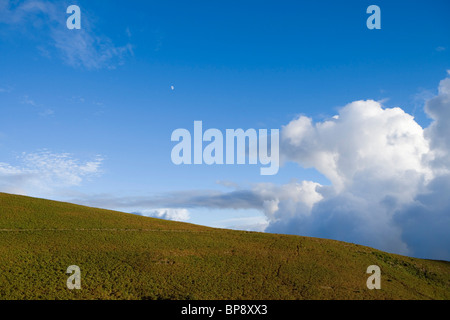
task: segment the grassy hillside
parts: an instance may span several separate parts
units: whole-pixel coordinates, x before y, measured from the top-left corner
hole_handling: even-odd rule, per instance
[[[217,229],[52,201],[0,193],[0,299],[450,299],[450,262],[416,259],[387,253],[367,247],[336,241],[304,237]],[[81,268],[82,290],[67,290],[66,283],[68,276],[65,272],[69,265],[77,265]],[[368,265],[378,265],[382,271],[381,290],[368,290],[366,286]]]

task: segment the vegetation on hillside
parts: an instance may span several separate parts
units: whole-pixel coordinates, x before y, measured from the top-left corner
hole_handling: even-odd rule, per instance
[[[412,258],[388,253],[359,245],[330,240],[296,236],[217,229],[52,201],[0,193],[0,299],[450,299],[450,263]],[[369,290],[366,286],[368,265],[378,265],[381,269],[381,290]],[[68,290],[66,268],[74,264],[81,268],[81,290]]]

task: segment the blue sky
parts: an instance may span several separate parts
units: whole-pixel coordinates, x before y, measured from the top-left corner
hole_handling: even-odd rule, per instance
[[[332,233],[324,226],[306,230],[304,225],[320,223],[289,220],[303,215],[298,207],[292,212],[279,206],[275,220],[267,208],[271,200],[283,204],[283,196],[267,199],[267,191],[308,181],[332,188],[336,194],[352,193],[351,188],[338,189],[332,173],[310,161],[298,160],[292,150],[286,153],[285,162],[276,176],[261,176],[256,165],[176,166],[171,162],[170,153],[174,143],[170,141],[171,132],[179,127],[192,130],[194,120],[202,120],[204,128],[282,129],[300,116],[306,116],[314,123],[324,123],[353,101],[372,100],[380,102],[384,108],[399,107],[423,129],[430,128],[433,120],[425,110],[428,101],[445,93],[445,83],[437,90],[450,68],[450,3],[444,0],[422,1],[200,1],[45,1],[41,0],[13,1],[0,0],[0,163],[0,191],[19,193],[104,207],[168,218],[181,216],[189,222],[214,226],[319,236],[371,245],[390,251],[424,257],[424,249],[416,250],[407,230],[403,230],[393,211],[385,217],[395,239],[388,243],[381,242],[382,234],[345,236],[346,228]],[[66,7],[76,3],[81,9],[81,30],[68,30],[65,25],[67,17]],[[381,9],[381,30],[370,30],[366,27],[367,7],[376,3]],[[429,180],[394,210],[406,210],[437,175],[434,166]],[[439,250],[434,257],[449,258],[448,237],[439,243]],[[284,223],[293,225],[302,224],[298,229],[283,227]],[[295,141],[286,129],[286,141]],[[383,203],[391,194],[385,193],[379,203]],[[361,171],[366,180],[371,180],[368,172]],[[340,218],[336,225],[350,225]],[[390,180],[399,182],[398,176],[393,175]],[[448,215],[442,218],[448,227]],[[328,199],[321,188],[320,195]]]

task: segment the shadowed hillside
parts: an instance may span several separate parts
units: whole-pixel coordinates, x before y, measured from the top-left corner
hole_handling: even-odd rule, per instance
[[[350,243],[306,237],[217,229],[52,201],[0,193],[0,299],[450,299],[450,263],[405,257]],[[379,265],[382,274],[380,290],[369,290],[366,286],[368,265]],[[81,268],[81,290],[68,290],[66,268],[74,264]]]

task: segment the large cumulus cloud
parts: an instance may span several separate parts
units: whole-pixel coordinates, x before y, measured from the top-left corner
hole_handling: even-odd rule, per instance
[[[450,217],[450,78],[440,81],[438,96],[426,102],[425,111],[434,121],[425,129],[415,122],[414,118],[399,108],[385,108],[378,102],[370,100],[353,102],[342,108],[337,116],[322,122],[314,123],[309,117],[301,116],[282,128],[282,153],[285,161],[293,161],[304,167],[314,167],[331,181],[331,186],[316,185],[315,190],[319,196],[312,206],[297,205],[294,211],[284,204],[292,200],[273,199],[277,204],[276,210],[265,210],[270,223],[265,231],[297,234],[355,242],[393,252],[421,257],[450,260],[450,238],[449,233]]]

